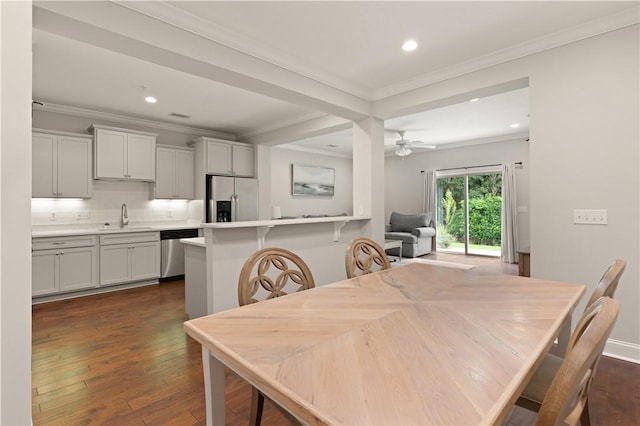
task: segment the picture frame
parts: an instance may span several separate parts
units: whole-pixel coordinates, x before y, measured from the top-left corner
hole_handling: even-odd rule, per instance
[[[325,167],[296,164],[292,164],[292,196],[333,196],[335,187],[335,169]]]

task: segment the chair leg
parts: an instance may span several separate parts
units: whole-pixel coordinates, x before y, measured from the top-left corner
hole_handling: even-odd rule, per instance
[[[590,426],[590,418],[589,409],[588,398],[587,400],[581,414],[580,419],[581,426]]]
[[[253,426],[259,426],[261,422],[262,415],[264,403],[264,395],[256,388],[252,386],[251,406],[250,413],[250,419],[249,424]]]

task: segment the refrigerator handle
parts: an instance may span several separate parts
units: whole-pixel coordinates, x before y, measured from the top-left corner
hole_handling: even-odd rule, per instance
[[[231,195],[231,216],[230,220],[233,222],[237,222],[237,195],[233,194],[235,195]]]

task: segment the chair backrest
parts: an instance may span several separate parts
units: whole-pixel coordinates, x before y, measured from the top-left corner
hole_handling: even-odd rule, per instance
[[[286,295],[287,291],[294,292],[309,289],[315,286],[314,280],[310,270],[304,261],[296,254],[288,250],[280,248],[265,248],[256,252],[246,260],[241,270],[238,282],[238,297],[239,305],[242,306],[264,300]],[[264,297],[258,298],[259,294]]]
[[[588,307],[601,297],[609,297],[613,298],[620,278],[626,267],[626,261],[618,259],[616,259],[614,263],[606,270],[589,299],[586,306]]]
[[[614,325],[619,312],[619,303],[607,296],[599,299],[587,308],[574,332],[576,338],[564,359],[549,388],[546,393],[538,414],[536,425],[576,425],[580,423],[580,417],[586,405],[591,382],[608,337]]]
[[[358,276],[381,270],[390,268],[390,262],[383,248],[374,241],[367,238],[362,237],[351,240],[346,250],[345,259],[346,274],[348,278],[352,278]]]

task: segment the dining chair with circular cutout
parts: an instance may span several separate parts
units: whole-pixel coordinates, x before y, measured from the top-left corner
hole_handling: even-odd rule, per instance
[[[315,284],[311,271],[305,262],[297,254],[282,248],[265,248],[256,252],[246,260],[241,270],[238,282],[238,300],[240,307],[264,300],[284,296],[290,293],[314,288]],[[260,425],[264,404],[264,395],[256,388],[252,386],[250,417],[250,425]],[[291,414],[276,404],[274,404],[288,419],[293,424],[300,423]]]
[[[390,262],[383,248],[374,241],[368,238],[361,237],[351,240],[346,250],[345,259],[346,274],[349,279],[354,277],[391,268]]]

